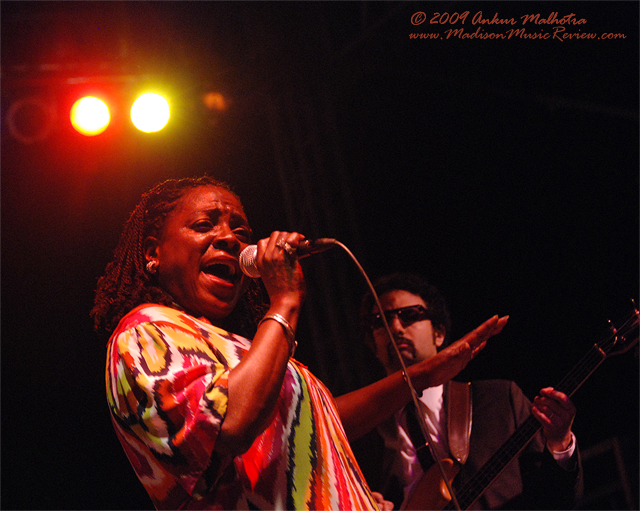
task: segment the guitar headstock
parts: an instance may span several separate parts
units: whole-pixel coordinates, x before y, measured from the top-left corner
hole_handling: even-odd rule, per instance
[[[608,356],[625,353],[638,344],[639,334],[639,310],[633,302],[633,312],[627,316],[623,322],[617,327],[610,321],[610,332],[606,339],[597,344]]]

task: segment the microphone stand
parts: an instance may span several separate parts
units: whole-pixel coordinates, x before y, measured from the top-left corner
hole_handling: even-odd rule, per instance
[[[388,322],[384,313],[378,296],[369,278],[357,259],[346,246],[337,240],[333,242],[342,248],[353,260],[365,279],[375,301],[382,318],[385,329],[392,343],[401,366],[403,377],[410,390],[412,400],[417,412],[420,412],[419,397],[410,377],[405,363],[400,353],[399,349],[390,329]],[[461,511],[460,507],[454,492],[446,474],[440,458],[433,447],[433,439],[431,436],[423,413],[417,413],[418,421],[425,439],[427,439],[427,445],[432,456],[439,468],[443,480],[451,497],[456,509]]]

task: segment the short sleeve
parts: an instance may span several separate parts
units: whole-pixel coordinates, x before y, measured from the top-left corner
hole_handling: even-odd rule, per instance
[[[227,410],[229,359],[237,350],[232,337],[199,327],[185,315],[181,317],[179,311],[174,311],[178,316],[174,318],[155,318],[150,321],[132,321],[118,330],[112,339],[107,374],[110,406],[116,420],[146,446],[167,472],[173,475],[184,489],[190,493],[210,463],[216,439]]]

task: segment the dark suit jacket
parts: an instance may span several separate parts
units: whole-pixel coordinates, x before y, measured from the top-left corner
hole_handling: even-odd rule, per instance
[[[560,467],[545,447],[539,432],[516,460],[508,465],[472,508],[479,509],[571,509],[576,506],[582,493],[582,473],[578,449],[574,454],[575,470],[567,471]],[[454,482],[454,490],[459,487],[480,468],[503,444],[530,414],[530,402],[515,383],[505,380],[480,380],[472,382],[472,425],[469,454],[468,458]],[[402,500],[402,489],[384,474],[380,477],[366,473],[371,479],[370,484],[374,490],[380,491],[398,507]],[[390,466],[389,460],[393,453],[387,450],[382,467]],[[355,449],[357,456],[364,451],[359,447]]]

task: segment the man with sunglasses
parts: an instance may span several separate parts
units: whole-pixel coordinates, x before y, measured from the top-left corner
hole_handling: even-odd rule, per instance
[[[381,312],[370,294],[362,301],[361,318],[367,342],[389,376],[401,370],[396,350],[400,353],[420,399],[420,412],[425,420],[421,425],[412,402],[376,428],[386,447],[380,481],[370,480],[370,485],[381,492],[398,507],[414,509],[442,509],[442,507],[426,507],[443,504],[432,493],[439,492],[440,474],[422,433],[425,424],[434,443],[431,447],[440,459],[451,459],[450,475],[458,474],[453,483],[454,490],[468,487],[469,480],[531,414],[542,424],[542,434],[537,434],[515,461],[510,463],[488,487],[477,489],[481,496],[474,502],[463,502],[477,509],[569,509],[576,506],[582,491],[582,471],[575,438],[571,429],[576,410],[567,396],[551,388],[544,388],[531,404],[514,382],[503,380],[474,381],[466,385],[454,382],[425,388],[421,382],[419,369],[447,345],[451,324],[445,300],[437,289],[420,276],[409,274],[393,274],[379,279],[374,286],[380,299]],[[386,330],[382,314],[386,318],[390,331]],[[389,337],[390,332],[397,347]]]

